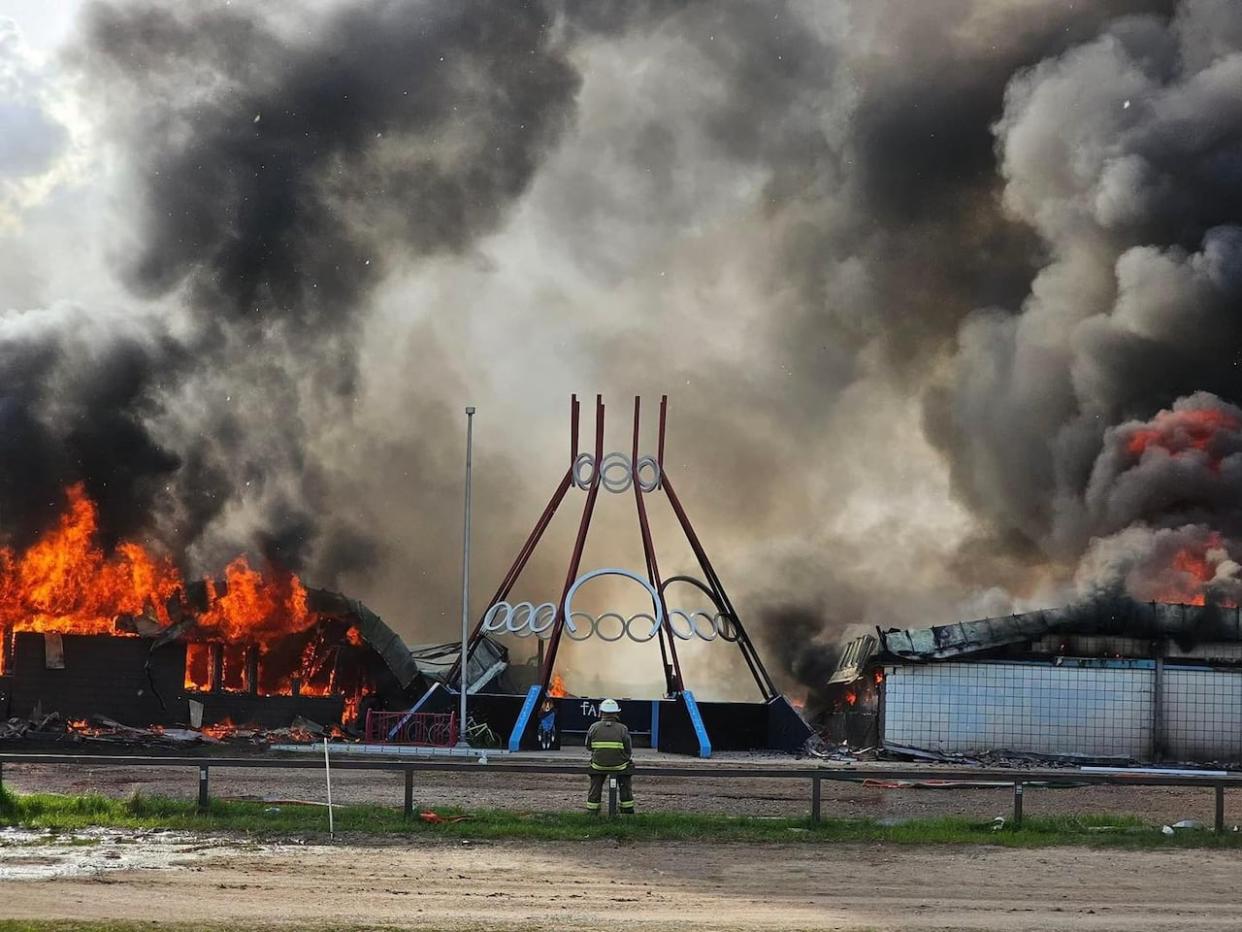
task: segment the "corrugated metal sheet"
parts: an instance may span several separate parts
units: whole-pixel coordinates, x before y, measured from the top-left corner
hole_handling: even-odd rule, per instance
[[[894,629],[879,632],[884,651],[892,657],[916,660],[943,660],[1037,639],[1052,633],[1119,635],[1135,638],[1150,637],[1168,638],[1186,643],[1242,641],[1242,617],[1237,607],[1205,606],[1158,603],[1139,603],[1122,597],[1087,601],[1063,608],[987,618],[928,628]]]
[[[863,675],[868,663],[878,650],[879,642],[875,636],[863,635],[848,643],[839,660],[836,669],[828,681],[828,685],[845,684],[853,682]]]
[[[476,693],[502,673],[508,665],[507,649],[494,640],[485,636],[480,639],[471,655],[468,668],[468,693]],[[448,674],[461,654],[460,642],[446,644],[419,646],[411,648],[411,655],[420,673],[436,682],[444,683]]]

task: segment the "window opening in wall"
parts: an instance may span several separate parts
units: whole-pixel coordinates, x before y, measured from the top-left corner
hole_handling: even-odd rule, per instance
[[[212,644],[192,642],[186,644],[186,652],[184,685],[187,690],[206,692],[212,690],[212,671],[211,652]]]

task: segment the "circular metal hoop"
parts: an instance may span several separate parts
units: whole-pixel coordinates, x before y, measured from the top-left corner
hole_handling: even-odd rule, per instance
[[[580,641],[586,640],[596,633],[596,619],[588,613],[578,612],[566,616],[566,622],[564,630],[571,640]],[[585,623],[580,625],[576,623],[578,619],[584,619]]]
[[[597,483],[610,492],[621,493],[629,490],[636,481],[639,489],[646,494],[660,489],[662,480],[660,466],[655,457],[648,455],[640,457],[635,465],[629,455],[622,452],[612,452],[605,455],[597,469],[594,454],[583,452],[574,459],[571,469],[571,479],[577,488],[587,490]]]
[[[659,462],[653,457],[648,454],[639,458],[634,470],[635,478],[641,491],[648,493],[658,490],[661,486],[662,476]],[[643,474],[644,466],[648,469],[650,475],[645,479]]]
[[[659,625],[657,624],[654,616],[644,613],[637,613],[629,618],[626,622],[625,632],[628,638],[637,643],[645,643],[656,637],[660,629]],[[648,631],[645,637],[636,636],[634,630],[634,624],[640,620],[645,620],[648,624]]]
[[[606,455],[603,459],[599,472],[601,483],[606,490],[616,493],[625,492],[631,487],[633,480],[633,467],[628,456],[619,452],[614,452]]]
[[[611,643],[621,640],[628,632],[628,619],[616,612],[606,612],[594,619],[593,624],[594,632],[601,640]],[[611,637],[605,634],[602,623],[609,618],[615,618],[620,626],[615,635]]]
[[[596,479],[595,463],[592,454],[583,452],[576,457],[572,466],[572,478],[574,485],[580,489],[587,490],[595,483]],[[582,471],[584,467],[589,467],[590,472],[584,479]]]
[[[697,639],[709,642],[720,639],[734,644],[741,636],[735,619],[721,607],[713,591],[699,580],[684,576],[672,577],[664,581],[658,592],[646,578],[628,570],[605,567],[580,576],[571,586],[561,607],[565,619],[564,631],[571,640],[583,641],[595,636],[610,644],[626,638],[636,643],[645,643],[655,638],[664,627],[672,637],[684,641]],[[612,611],[595,616],[587,612],[573,611],[572,602],[579,588],[595,578],[610,575],[628,579],[641,585],[652,600],[656,614],[640,612],[628,617]],[[512,634],[518,637],[550,638],[558,615],[555,603],[508,602],[501,601],[491,605],[484,616],[482,630],[487,633]],[[662,593],[671,583],[689,583],[704,593],[717,610],[714,614],[701,610],[673,609],[664,614]],[[604,619],[614,619],[617,624],[604,627]],[[607,488],[609,480],[606,476],[600,480]],[[580,456],[577,462],[589,463]]]

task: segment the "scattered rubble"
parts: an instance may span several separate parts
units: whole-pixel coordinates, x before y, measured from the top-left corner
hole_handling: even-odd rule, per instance
[[[169,749],[211,745],[240,744],[264,747],[275,744],[314,742],[327,736],[337,740],[359,740],[336,726],[324,726],[299,716],[287,728],[269,728],[237,726],[229,722],[208,725],[200,729],[155,725],[144,728],[128,726],[105,716],[96,715],[86,719],[66,719],[56,712],[44,715],[37,712],[29,718],[12,718],[0,723],[0,744],[19,743],[35,743],[49,745],[116,745],[130,748]]]
[[[844,743],[835,743],[819,734],[813,734],[806,742],[800,756],[825,761],[847,763],[870,761],[896,761],[943,764],[961,768],[1022,769],[1037,766],[1043,769],[1064,768],[1075,768],[1087,765],[1098,765],[1121,768],[1131,768],[1139,765],[1140,761],[1125,757],[1071,754],[1043,755],[1001,749],[978,752],[972,754],[943,752],[889,743],[879,747],[853,748]],[[1188,765],[1197,770],[1202,769],[1202,765]]]

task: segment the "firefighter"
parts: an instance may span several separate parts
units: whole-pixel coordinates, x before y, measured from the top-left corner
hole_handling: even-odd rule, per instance
[[[617,778],[620,810],[622,814],[634,814],[635,808],[632,791],[632,744],[628,729],[619,719],[620,708],[616,700],[606,699],[600,705],[600,720],[592,725],[587,733],[586,744],[591,754],[591,780],[587,803],[588,812],[597,813],[601,810],[601,796],[605,781],[612,775]]]

